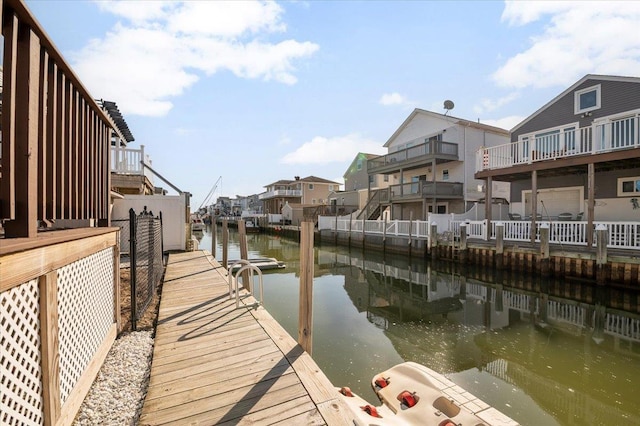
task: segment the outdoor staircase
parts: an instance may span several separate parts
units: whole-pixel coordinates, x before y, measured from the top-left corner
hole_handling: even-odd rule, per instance
[[[381,213],[381,204],[380,200],[381,190],[373,190],[367,203],[358,215],[357,218],[359,220],[363,219],[368,220],[374,220],[379,218]]]

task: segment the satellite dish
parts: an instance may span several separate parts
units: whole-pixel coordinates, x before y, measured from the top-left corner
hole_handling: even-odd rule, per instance
[[[454,107],[454,102],[450,100],[445,100],[444,103],[444,109],[449,110],[453,109]]]

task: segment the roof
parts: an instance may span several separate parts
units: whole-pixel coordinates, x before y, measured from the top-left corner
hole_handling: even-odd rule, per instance
[[[636,77],[615,76],[607,75],[587,74],[575,83],[537,110],[536,111],[514,127],[510,132],[514,132],[516,131],[525,124],[540,114],[549,107],[563,97],[574,90],[588,80],[611,81],[640,83],[640,78]]]
[[[411,113],[387,141],[383,146],[388,147],[393,140],[399,135],[418,114],[427,115],[434,118],[443,119],[451,122],[451,124],[458,124],[467,127],[471,127],[490,132],[509,136],[510,132],[508,130],[493,126],[448,115],[433,112],[417,108]]]
[[[286,185],[291,184],[297,182],[316,183],[320,183],[333,184],[339,185],[339,183],[325,179],[314,176],[308,176],[308,177],[292,180],[280,180],[269,184],[262,187],[268,187],[274,185]]]
[[[118,129],[118,130],[128,143],[135,140],[126,123],[115,102],[109,101],[101,100],[97,102],[107,111],[107,112],[114,122]]]

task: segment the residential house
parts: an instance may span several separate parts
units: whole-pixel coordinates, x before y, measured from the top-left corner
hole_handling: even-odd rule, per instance
[[[266,192],[259,194],[259,198],[264,203],[263,207],[265,213],[269,213],[280,214],[284,205],[288,203],[306,205],[310,206],[327,204],[329,193],[339,188],[339,183],[325,179],[313,176],[302,178],[297,176],[292,180],[280,180],[265,186]]]
[[[389,175],[369,174],[367,168],[368,160],[378,156],[373,154],[359,152],[356,156],[343,175],[344,181],[344,191],[335,191],[329,195],[329,200],[330,204],[340,206],[352,206],[361,209],[365,206],[368,200],[369,191],[373,189],[389,187]]]
[[[368,203],[360,216],[369,219],[381,217],[383,211],[387,211],[390,219],[426,219],[429,212],[444,213],[463,213],[485,197],[485,181],[474,177],[475,153],[478,148],[506,144],[509,140],[509,131],[500,128],[416,108],[392,135],[384,145],[388,150],[388,154],[368,159],[368,174],[387,176],[389,188],[370,191]],[[496,182],[492,191],[495,198],[508,199],[509,193],[508,183]]]
[[[532,220],[567,218],[586,220],[590,228],[594,220],[607,221],[640,221],[640,78],[599,75],[586,75],[512,129],[510,143],[481,150],[477,152],[476,178],[489,182],[502,181],[511,183],[511,211],[522,216],[530,216]]]

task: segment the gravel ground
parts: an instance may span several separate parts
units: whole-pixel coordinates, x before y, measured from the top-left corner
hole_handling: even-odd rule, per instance
[[[99,373],[81,407],[76,417],[74,425],[135,425],[139,417],[146,392],[149,375],[153,346],[152,331],[148,330],[128,333],[115,341]]]
[[[162,284],[158,288],[155,296],[141,319],[137,323],[137,332],[131,332],[130,309],[130,272],[128,268],[122,268],[120,272],[121,294],[121,315],[124,331],[113,344],[101,368],[74,421],[74,425],[82,426],[107,425],[111,426],[136,425],[140,415],[147,389],[152,359],[154,338]]]

